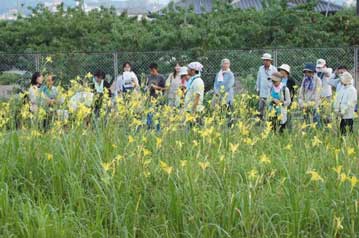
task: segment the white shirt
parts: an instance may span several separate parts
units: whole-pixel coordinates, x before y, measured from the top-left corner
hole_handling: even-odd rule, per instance
[[[256,90],[259,91],[259,96],[263,98],[268,98],[270,95],[270,89],[272,85],[272,81],[267,79],[270,78],[273,73],[277,72],[277,68],[271,64],[270,67],[266,70],[263,64],[259,69],[258,71],[256,85]]]
[[[191,112],[192,112],[193,106],[194,101],[196,96],[199,95],[200,97],[196,110],[198,112],[202,111],[204,109],[203,105],[204,87],[204,83],[202,79],[198,76],[195,76],[189,80],[187,86],[187,91],[185,97],[184,107],[186,111]]]
[[[354,117],[354,113],[355,107],[357,103],[357,91],[354,87],[353,85],[346,85],[337,94],[334,106],[335,112],[339,113],[342,117],[344,119],[353,119]]]
[[[330,83],[330,80],[332,76],[333,72],[332,68],[324,68],[318,69],[317,67],[317,73],[322,73],[323,74],[322,77],[320,77],[322,81],[322,87],[320,96],[323,97],[331,97],[332,95],[332,87]],[[319,78],[319,74],[318,75]]]

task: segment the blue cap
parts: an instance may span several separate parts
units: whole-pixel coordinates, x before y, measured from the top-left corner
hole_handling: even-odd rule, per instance
[[[305,68],[304,66],[303,73],[305,71],[316,72],[316,66],[313,64],[305,64]]]

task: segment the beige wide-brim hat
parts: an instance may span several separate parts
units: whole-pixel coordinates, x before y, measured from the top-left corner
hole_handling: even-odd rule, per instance
[[[179,75],[181,76],[188,75],[188,68],[186,67],[181,67],[180,70]]]
[[[268,60],[272,61],[273,60],[271,54],[267,53],[263,54],[264,55],[260,58],[263,60]]]
[[[342,84],[349,85],[353,83],[353,79],[352,75],[348,72],[344,72],[340,77],[340,79],[342,83]]]
[[[291,69],[289,65],[287,64],[283,64],[277,69],[279,70],[283,70],[286,71],[289,75],[290,73],[290,69]]]
[[[281,82],[282,80],[283,75],[281,73],[277,72],[276,72],[272,74],[270,78],[271,78],[272,81],[277,82]]]

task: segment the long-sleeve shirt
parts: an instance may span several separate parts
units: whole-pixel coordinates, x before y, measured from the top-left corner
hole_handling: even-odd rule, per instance
[[[318,78],[315,74],[312,80],[313,80],[313,88],[311,89],[306,88],[304,84],[305,81],[305,77],[303,80],[300,88],[298,98],[299,96],[299,105],[302,107],[306,106],[306,104],[313,104],[314,108],[316,109],[319,107],[320,103],[320,97],[322,86],[322,84],[320,78]]]
[[[225,93],[227,94],[227,103],[232,105],[233,104],[234,96],[234,87],[235,81],[234,74],[230,71],[227,71],[223,72],[223,80],[219,80],[218,73],[216,76],[214,84],[214,92],[216,95],[220,94],[221,89],[223,88]]]
[[[258,93],[259,91],[259,96],[262,98],[268,98],[270,95],[270,89],[272,85],[272,84],[271,80],[268,80],[274,72],[277,72],[277,68],[276,67],[272,65],[267,69],[266,70],[263,64],[259,69],[257,74],[256,89]]]
[[[331,78],[329,80],[329,84],[334,87],[335,87],[337,93],[345,86],[341,83],[341,79],[340,78],[335,75],[337,74],[332,74]],[[351,83],[352,84],[354,84],[353,80]]]
[[[332,87],[330,83],[329,82],[333,72],[332,68],[323,68],[321,69],[317,69],[318,73],[317,74],[318,76],[322,81],[321,97],[328,97],[332,96]]]
[[[353,119],[354,115],[355,107],[357,103],[357,99],[358,95],[357,94],[357,90],[351,85],[346,85],[338,92],[334,105],[334,110],[341,115],[343,119]]]

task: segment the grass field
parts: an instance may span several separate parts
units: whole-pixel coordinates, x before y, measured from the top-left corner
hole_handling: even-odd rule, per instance
[[[272,132],[270,124],[251,119],[255,114],[253,107],[254,96],[242,95],[238,99],[232,116],[239,119],[228,129],[226,114],[217,109],[201,117],[202,126],[189,126],[196,119],[191,115],[166,107],[157,110],[146,106],[144,100],[120,100],[115,111],[98,120],[95,125],[88,122],[88,110],[82,108],[73,115],[73,121],[55,121],[47,131],[39,128],[25,106],[18,117],[22,122],[15,130],[11,104],[2,103],[1,137],[0,198],[0,237],[196,237],[359,237],[359,231],[359,181],[358,130],[351,136],[341,138],[338,134],[336,121],[318,130],[315,125],[307,125],[297,120],[292,122],[291,130],[279,135]],[[145,125],[146,114],[150,112],[155,113],[155,121],[161,123],[161,131],[148,130]]]

